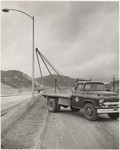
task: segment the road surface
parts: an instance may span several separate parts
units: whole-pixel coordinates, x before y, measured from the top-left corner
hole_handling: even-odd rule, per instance
[[[21,95],[13,96],[5,97],[1,97],[1,111],[3,114],[5,110],[6,113],[6,110],[9,110],[14,107],[18,105],[23,102],[24,102],[28,99],[32,97],[31,94],[26,94],[28,95]]]
[[[2,109],[6,108],[7,107],[15,104],[23,101],[24,99],[29,98],[32,96],[29,94],[27,95],[20,95],[14,96],[2,97],[1,100],[1,105]]]
[[[72,113],[70,109],[62,109],[60,112],[56,113],[50,113],[50,115],[48,123],[45,132],[45,134],[41,148],[48,149],[119,149],[119,119],[115,120],[111,120],[107,115],[99,115],[99,117],[97,121],[89,121],[85,119],[82,112],[73,112]]]

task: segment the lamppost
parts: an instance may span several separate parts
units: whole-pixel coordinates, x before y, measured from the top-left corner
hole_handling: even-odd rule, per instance
[[[20,10],[15,9],[11,9],[5,8],[6,9],[2,9],[2,11],[8,13],[6,12],[12,11],[16,11],[22,13],[26,15],[30,18],[32,19],[32,27],[33,25],[32,30],[33,33],[32,38],[33,42],[32,45],[33,49],[32,50],[32,97],[34,100],[34,16],[32,16],[28,14],[27,13]]]

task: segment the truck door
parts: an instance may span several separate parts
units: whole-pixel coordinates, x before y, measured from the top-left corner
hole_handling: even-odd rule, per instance
[[[71,106],[78,108],[82,108],[83,97],[84,93],[83,88],[84,85],[82,84],[78,84],[76,88],[75,89],[75,90],[72,95],[71,100]]]

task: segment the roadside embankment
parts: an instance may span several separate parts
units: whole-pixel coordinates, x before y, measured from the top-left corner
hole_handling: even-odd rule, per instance
[[[39,97],[34,105],[32,105],[24,115],[22,115],[20,119],[12,125],[12,127],[7,129],[2,132],[1,140],[1,144],[3,149],[25,149],[34,148],[39,144],[41,143],[43,136],[45,127],[47,122],[48,114],[48,110],[46,104],[46,99],[42,98],[44,97]]]
[[[6,114],[7,115],[2,116],[1,121],[1,133],[3,132],[18,120],[31,106],[37,101],[40,96],[41,98],[41,94],[37,95],[34,99],[34,101],[32,98],[28,98],[24,99],[24,102],[20,103],[19,104],[19,105],[15,107]]]

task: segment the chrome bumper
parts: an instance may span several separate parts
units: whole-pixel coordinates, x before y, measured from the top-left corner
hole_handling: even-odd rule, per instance
[[[104,113],[102,114],[111,113],[119,113],[119,108],[112,108],[108,109],[97,109],[97,113]]]

